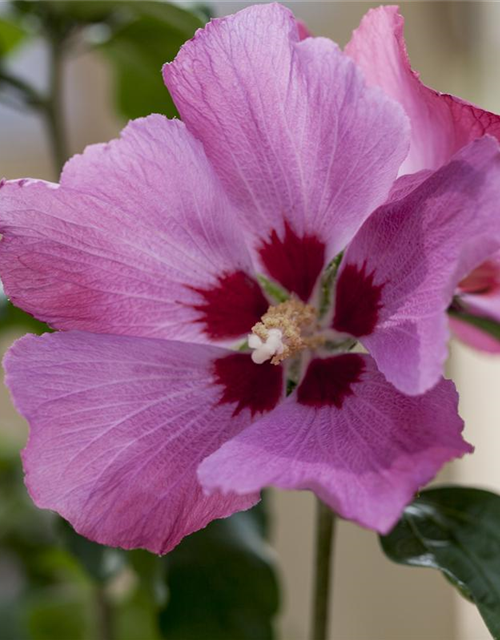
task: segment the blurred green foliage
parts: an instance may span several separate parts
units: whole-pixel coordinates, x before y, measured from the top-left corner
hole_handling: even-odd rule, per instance
[[[168,5],[169,11],[162,10],[157,12],[143,10],[136,18],[125,23],[114,31],[99,47],[115,66],[116,78],[116,96],[118,111],[129,118],[135,118],[152,112],[165,114],[171,117],[177,116],[177,112],[170,96],[164,85],[161,72],[162,64],[173,60],[181,45],[188,39],[193,36],[196,29],[203,26],[201,19],[194,14],[190,14],[172,5]]]
[[[4,56],[10,53],[12,53],[15,48],[20,45],[27,36],[26,30],[22,28],[20,24],[0,17],[0,56]]]
[[[272,640],[274,634],[272,621],[279,606],[279,591],[272,553],[265,540],[266,532],[262,525],[265,507],[262,503],[252,510],[209,525],[206,529],[187,538],[167,556],[159,557],[142,550],[128,552],[99,545],[79,536],[67,523],[52,513],[36,509],[30,500],[22,482],[21,470],[17,455],[0,457],[0,639],[10,640]]]
[[[203,27],[210,13],[206,5],[191,5],[189,10],[167,2],[143,0],[42,0],[17,0],[9,4],[10,10],[8,17],[0,21],[0,55],[10,53],[14,47],[36,36],[57,40],[61,48],[71,50],[72,54],[93,49],[106,57],[113,69],[117,111],[126,118],[134,118],[154,112],[173,117],[177,112],[162,79],[161,70],[164,63],[172,60],[183,43],[194,35],[197,29]],[[3,83],[12,88],[12,77],[0,77],[0,90]],[[26,97],[26,104],[34,102]]]

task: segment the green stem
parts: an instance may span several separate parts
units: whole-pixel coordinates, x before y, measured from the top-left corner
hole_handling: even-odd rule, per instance
[[[98,640],[114,640],[115,636],[114,630],[113,609],[105,589],[101,584],[96,587],[95,600],[97,612],[97,626]]]
[[[52,151],[53,161],[57,172],[60,173],[64,164],[68,158],[65,129],[63,102],[63,57],[64,43],[56,37],[52,37],[49,42],[50,52],[50,82],[48,98],[45,107],[45,115],[48,133]]]
[[[312,622],[312,640],[326,640],[328,636],[329,608],[331,593],[331,579],[332,575],[331,566],[332,559],[336,517],[334,513],[318,499],[317,504],[316,529],[315,576]]]
[[[321,281],[321,289],[319,313],[319,318],[322,319],[330,308],[331,298],[333,291],[333,285],[335,281],[339,267],[343,257],[343,252],[341,252],[329,263],[323,274]]]

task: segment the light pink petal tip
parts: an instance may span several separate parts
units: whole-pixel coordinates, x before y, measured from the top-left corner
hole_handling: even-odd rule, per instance
[[[462,281],[459,284],[457,293],[459,297],[460,304],[468,313],[493,320],[500,324],[500,252],[498,252],[480,265]]]
[[[251,507],[259,499],[255,492],[244,496],[204,495],[196,477],[196,469],[200,462],[251,422],[253,416],[274,406],[281,396],[281,375],[278,368],[260,371],[262,385],[256,384],[252,390],[245,387],[251,362],[249,357],[208,346],[161,340],[71,332],[24,337],[13,346],[5,358],[7,381],[17,408],[30,424],[30,438],[23,457],[28,489],[37,506],[56,511],[69,521],[79,533],[102,544],[127,548],[142,547],[156,553],[166,553],[190,533],[202,528],[211,521]],[[249,361],[234,362],[235,357]]]
[[[500,247],[500,219],[498,207],[500,200],[500,155],[498,142],[489,136],[471,143],[455,156],[449,164],[426,178],[427,174],[402,179],[402,188],[393,190],[394,200],[379,208],[364,225],[348,249],[342,262],[336,290],[336,304],[333,325],[335,329],[357,336],[374,357],[381,372],[400,390],[409,394],[423,393],[439,381],[447,355],[448,323],[446,313],[460,281]],[[411,185],[418,185],[412,190],[405,188]]]
[[[203,462],[197,472],[201,482],[206,489],[245,494],[270,485],[286,489],[308,489],[313,491],[337,513],[366,527],[385,533],[389,531],[418,490],[431,480],[444,463],[471,451],[471,447],[461,437],[463,423],[457,412],[458,397],[452,383],[443,380],[429,393],[414,398],[400,393],[386,382],[369,356],[350,354],[312,362],[303,382],[296,392],[274,411],[246,429]]]
[[[368,11],[345,50],[361,68],[369,85],[380,87],[391,97],[401,103],[410,119],[412,131],[410,152],[401,169],[402,173],[410,173],[424,169],[436,169],[448,161],[461,147],[487,133],[500,139],[500,117],[453,96],[440,93],[424,85],[417,74],[411,67],[404,38],[404,19],[400,14],[397,6],[384,6]]]
[[[295,18],[289,10],[277,4],[250,7],[226,18],[212,21],[181,49],[175,61],[164,66],[165,81],[188,128],[202,141],[208,156],[241,214],[243,223],[254,239],[254,251],[263,268],[274,278],[304,298],[308,298],[324,263],[343,248],[373,209],[384,201],[408,148],[408,124],[401,108],[378,90],[366,88],[361,74],[351,60],[328,39],[309,37],[301,41]]]
[[[256,282],[250,277],[251,261],[221,185],[207,161],[202,146],[180,122],[155,115],[129,123],[119,140],[87,148],[83,155],[76,156],[66,164],[59,186],[39,181],[5,182],[0,190],[0,276],[13,303],[59,329],[75,329],[96,332],[202,341],[237,337],[246,333],[268,307]],[[228,328],[227,301],[238,300]]]

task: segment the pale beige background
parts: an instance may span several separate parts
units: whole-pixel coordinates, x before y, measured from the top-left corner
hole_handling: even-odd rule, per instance
[[[399,567],[391,564],[383,557],[373,534],[347,523],[340,523],[336,545],[335,599],[331,640],[482,640],[490,637],[474,608],[459,598],[439,574],[428,570]],[[477,2],[404,2],[401,8],[407,20],[407,38],[412,61],[427,83],[443,91],[450,91],[500,113],[500,71],[498,65],[500,50],[500,4]],[[448,467],[442,479],[500,490],[500,466],[497,461],[500,448],[500,399],[499,386],[500,360],[478,355],[459,345],[454,345],[450,369],[461,391],[461,410],[467,424],[466,436],[477,446],[475,455]],[[282,569],[285,591],[281,624],[283,640],[307,640],[311,584],[313,501],[308,493],[274,493],[275,515],[275,545]],[[73,152],[80,151],[86,143],[106,140],[116,135],[120,127],[110,108],[111,90],[107,68],[91,55],[83,55],[69,63],[66,72],[69,127]],[[56,179],[51,170],[42,129],[35,119],[0,108],[0,174],[9,177],[31,176]],[[287,2],[301,18],[305,19],[314,33],[331,37],[343,45],[370,4],[353,2]],[[21,446],[24,438],[24,425],[16,416],[2,387],[0,391],[0,430],[14,448]],[[14,65],[28,77],[36,77],[43,85],[45,69],[43,49],[36,45],[18,55]],[[232,2],[217,2],[218,14],[230,13],[245,5]]]

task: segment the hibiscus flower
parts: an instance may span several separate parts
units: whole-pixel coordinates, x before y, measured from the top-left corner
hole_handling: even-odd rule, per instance
[[[263,486],[311,490],[340,515],[384,533],[392,527],[418,488],[428,482],[444,463],[472,449],[462,438],[454,385],[442,377],[448,334],[446,312],[459,282],[500,247],[500,219],[495,208],[500,196],[500,155],[498,142],[489,136],[470,143],[438,170],[395,179],[409,149],[409,126],[402,108],[379,89],[367,86],[357,65],[330,40],[309,37],[301,41],[294,16],[280,4],[251,7],[227,18],[214,20],[196,35],[164,70],[165,80],[184,122],[155,115],[129,123],[118,141],[92,146],[66,164],[59,185],[30,180],[5,182],[0,191],[0,274],[11,301],[57,329],[57,333],[24,337],[12,347],[5,360],[7,380],[17,407],[30,423],[30,438],[23,456],[28,490],[38,506],[60,512],[81,534],[105,544],[167,553],[186,535],[217,519],[254,505]],[[358,340],[371,355],[351,351]]]
[[[449,162],[454,153],[470,142],[488,133],[500,140],[500,116],[490,112],[454,96],[435,91],[422,83],[418,74],[411,67],[404,38],[404,19],[400,14],[397,6],[382,6],[367,13],[346,48],[346,53],[351,56],[362,70],[369,85],[378,86],[402,105],[411,121],[411,142],[409,154],[400,169],[401,173],[411,173],[426,169],[436,169]],[[500,252],[494,258],[479,266],[477,271],[458,286],[450,323],[456,335],[472,347],[494,353],[500,353]]]

